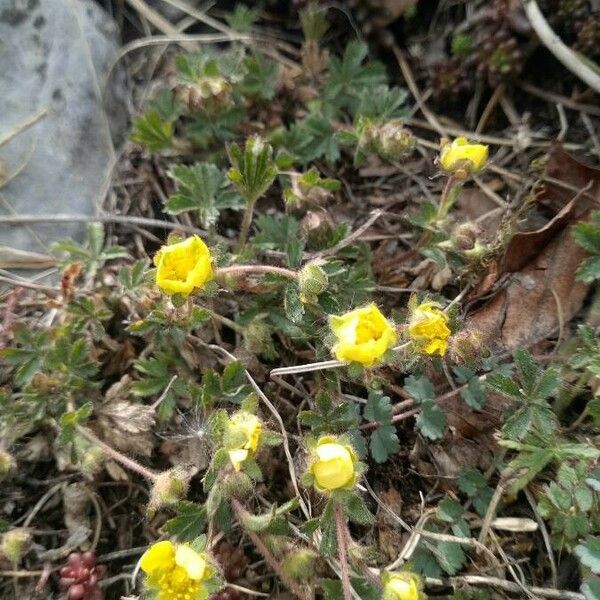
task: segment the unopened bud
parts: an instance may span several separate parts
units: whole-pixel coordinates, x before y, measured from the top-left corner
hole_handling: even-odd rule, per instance
[[[315,564],[318,559],[317,553],[307,548],[303,548],[291,552],[284,560],[282,564],[283,570],[292,578],[298,580],[308,580],[314,575],[315,569]]]
[[[2,542],[0,548],[1,552],[7,559],[14,563],[18,563],[29,550],[31,545],[32,537],[30,531],[25,528],[15,528],[5,533],[2,537]]]
[[[230,100],[230,93],[231,87],[228,81],[221,77],[201,77],[198,81],[192,84],[188,84],[180,87],[177,94],[180,101],[192,113],[202,110],[210,112],[218,106],[223,106],[228,104]]]
[[[328,286],[328,276],[322,267],[315,263],[308,263],[300,270],[299,277],[300,299],[305,303],[316,304],[318,299],[318,295],[325,291]]]
[[[221,488],[224,496],[230,498],[244,499],[252,493],[254,487],[252,481],[248,475],[241,471],[233,471],[226,474],[221,481]]]
[[[473,248],[481,232],[479,227],[475,224],[470,222],[465,222],[457,226],[452,233],[452,241],[455,248],[460,251],[469,250]]]
[[[250,323],[244,328],[243,335],[245,348],[253,354],[273,358],[277,356],[271,336],[272,331],[263,318],[259,316],[250,321]]]
[[[405,128],[400,120],[393,120],[379,126],[376,137],[376,150],[380,157],[388,161],[392,161],[404,159],[411,155],[416,146],[416,139],[412,133]]]
[[[181,467],[175,467],[159,474],[151,490],[148,511],[149,515],[153,515],[162,508],[172,506],[182,500],[188,492],[190,475],[186,470]]]
[[[456,363],[463,363],[475,360],[479,356],[481,356],[482,348],[482,337],[480,332],[473,330],[463,330],[450,337],[449,342],[449,354],[452,361]]]

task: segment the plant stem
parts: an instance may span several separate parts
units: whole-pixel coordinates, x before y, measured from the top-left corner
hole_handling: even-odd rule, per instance
[[[436,219],[440,221],[446,218],[450,209],[454,204],[462,187],[462,182],[452,175],[450,175],[443,190],[440,200]]]
[[[334,510],[338,547],[338,554],[340,565],[342,587],[343,589],[344,600],[352,600],[352,589],[350,579],[347,555],[346,523],[342,508],[339,503],[335,503]]]
[[[238,238],[238,242],[236,248],[236,253],[240,253],[244,249],[248,236],[253,217],[253,213],[256,202],[256,198],[248,199],[242,222],[240,229],[240,233]]]
[[[267,265],[235,265],[227,267],[221,268],[216,271],[215,276],[216,277],[227,275],[241,275],[249,273],[270,273],[296,280],[298,277],[298,272],[286,268]]]
[[[88,441],[102,449],[104,453],[119,463],[142,476],[151,482],[155,482],[158,475],[153,471],[141,465],[134,460],[122,454],[98,438],[89,430],[82,426],[77,426],[77,432],[87,439]]]
[[[311,597],[295,582],[288,575],[277,560],[257,534],[246,527],[245,522],[246,518],[249,514],[237,499],[231,498],[231,505],[238,521],[250,538],[257,549],[282,582],[288,589],[291,592],[301,600],[311,600]]]

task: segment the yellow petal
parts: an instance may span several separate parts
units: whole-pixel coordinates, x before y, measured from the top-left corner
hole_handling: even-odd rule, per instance
[[[240,472],[242,463],[248,458],[249,451],[246,449],[235,449],[229,451],[229,457],[232,464],[236,472]]]
[[[463,137],[459,137],[452,142],[444,145],[441,151],[439,159],[440,166],[447,172],[452,173],[462,169],[468,173],[475,173],[483,169],[487,162],[488,156],[488,146],[480,144],[473,144]]]
[[[346,362],[358,362],[369,367],[382,357],[385,353],[396,342],[396,333],[390,322],[386,319],[375,304],[370,305],[354,310],[339,316],[331,316],[330,321],[330,327],[338,341],[332,348],[332,352],[339,361]]]
[[[143,571],[148,574],[161,570],[168,571],[175,565],[175,546],[169,540],[165,540],[153,544],[143,555],[140,561],[140,566]]]
[[[412,573],[399,573],[391,575],[384,587],[384,596],[385,600],[419,600],[421,596],[419,586],[418,580]]]
[[[323,443],[319,442],[315,450],[316,459],[311,468],[317,489],[330,491],[348,486],[354,483],[355,477],[355,461],[354,454],[348,446],[335,442],[328,442]]]
[[[190,579],[198,581],[203,579],[206,568],[206,555],[195,551],[188,545],[178,545],[176,549],[175,560],[176,564],[184,569]]]
[[[193,236],[181,242],[162,247],[153,260],[157,266],[156,277],[156,284],[167,294],[178,294],[188,295],[201,288],[213,277],[212,257],[206,244],[197,236]]]

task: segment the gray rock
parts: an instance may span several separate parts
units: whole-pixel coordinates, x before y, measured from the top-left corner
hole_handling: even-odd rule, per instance
[[[118,51],[117,26],[93,0],[0,0],[0,140],[11,129],[43,108],[48,112],[44,118],[0,148],[0,158],[9,177],[17,173],[8,183],[0,187],[0,214],[41,214],[74,213],[84,215],[95,215],[104,185],[115,155],[111,133],[111,121],[116,130],[125,131],[126,111],[113,102],[108,114],[102,97],[105,75]],[[48,252],[51,244],[58,239],[82,238],[86,227],[80,223],[16,226],[0,225],[0,245],[36,252]]]

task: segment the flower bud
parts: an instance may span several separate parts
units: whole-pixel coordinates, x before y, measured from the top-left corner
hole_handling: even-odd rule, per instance
[[[341,488],[350,489],[355,486],[358,474],[356,467],[358,461],[355,452],[349,444],[341,443],[333,436],[322,436],[318,441],[312,453],[312,458],[309,470],[314,479],[314,485],[317,490],[324,492],[330,492]]]
[[[13,472],[16,468],[17,464],[15,458],[9,453],[5,450],[0,448],[0,481],[8,478]]]
[[[189,486],[190,475],[186,470],[179,466],[158,474],[151,491],[148,507],[148,515],[153,515],[159,510],[164,507],[172,506],[180,501],[186,496]]]
[[[315,263],[307,263],[301,270],[299,274],[299,281],[300,297],[303,303],[316,304],[318,300],[318,295],[325,291],[328,286],[328,276],[321,266]]]
[[[480,144],[472,144],[464,137],[458,137],[451,143],[447,140],[443,140],[438,162],[442,169],[457,178],[463,179],[482,170],[486,165],[488,158],[488,146]]]
[[[482,334],[478,331],[470,330],[460,331],[449,338],[449,354],[452,361],[456,363],[462,363],[475,360],[482,354]]]
[[[283,560],[282,565],[283,570],[292,578],[296,580],[308,580],[313,576],[315,569],[315,563],[318,559],[317,553],[307,548],[302,548],[292,552]]]
[[[254,484],[250,478],[246,473],[239,471],[234,471],[226,474],[220,481],[220,485],[223,495],[228,498],[236,498],[241,500],[247,498],[252,492],[254,488]]]
[[[421,600],[425,597],[422,592],[422,585],[420,580],[417,575],[409,572],[397,572],[385,574],[382,578],[384,585],[383,596],[383,600]]]
[[[376,150],[380,157],[388,161],[392,161],[404,159],[410,156],[416,147],[416,140],[413,134],[405,128],[400,120],[393,120],[380,125],[377,130],[376,141]]]
[[[240,472],[243,462],[248,458],[254,456],[259,447],[262,433],[262,422],[253,414],[242,410],[232,415],[228,422],[225,437],[224,445],[229,451],[229,455],[231,463],[236,471]]]
[[[454,246],[458,251],[466,250],[470,250],[474,247],[478,237],[481,232],[480,228],[475,224],[470,222],[465,222],[456,226],[452,233],[451,239]]]
[[[275,358],[277,355],[271,336],[272,330],[265,322],[263,316],[257,316],[250,321],[243,331],[244,345],[249,352],[256,355],[261,355],[267,358]]]
[[[3,555],[9,560],[14,563],[18,563],[29,550],[32,541],[32,537],[30,531],[24,528],[15,528],[5,533],[2,537],[2,542],[0,548]]]

